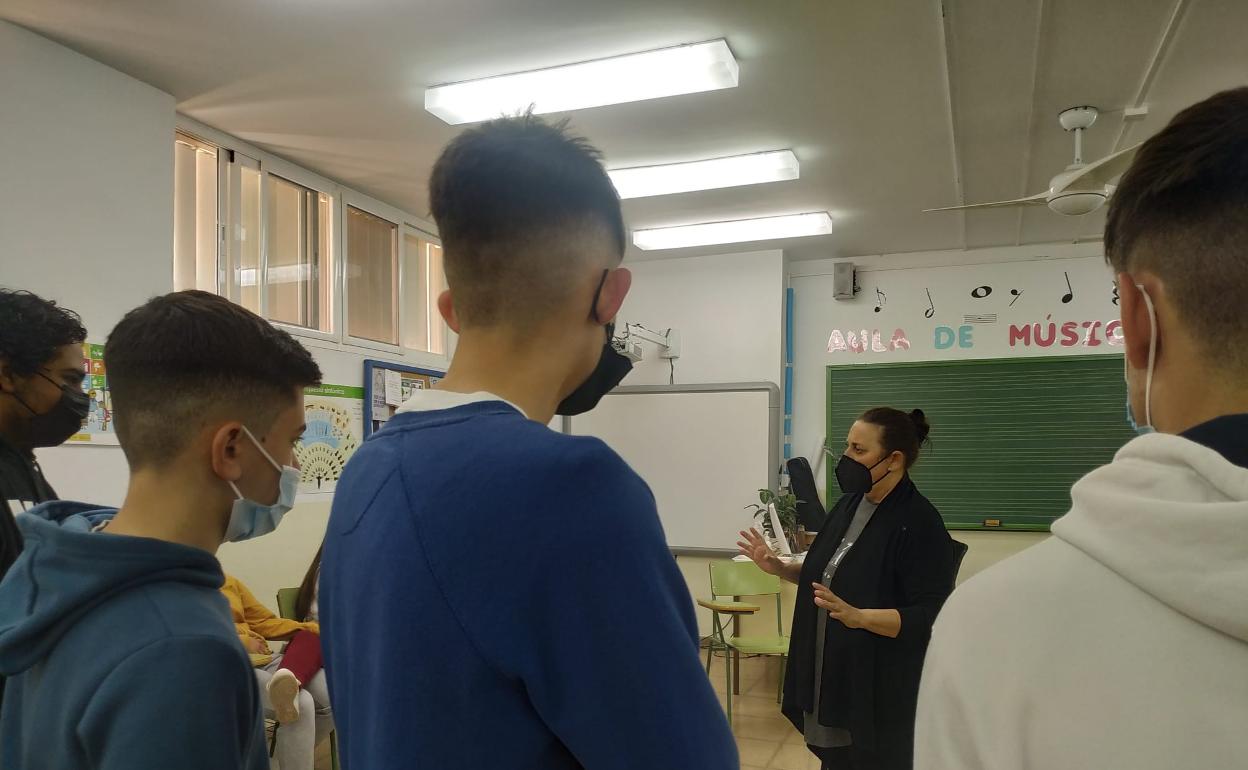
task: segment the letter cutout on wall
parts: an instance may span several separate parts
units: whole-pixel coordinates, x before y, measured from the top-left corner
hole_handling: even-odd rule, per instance
[[[973,331],[973,327],[969,325],[962,325],[958,331],[958,341],[959,347],[964,349],[973,347],[973,339],[972,335]]]

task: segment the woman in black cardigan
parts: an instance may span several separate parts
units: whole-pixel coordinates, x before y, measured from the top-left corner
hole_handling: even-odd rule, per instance
[[[741,549],[764,570],[798,584],[782,710],[802,734],[825,768],[908,770],[912,766],[914,721],[922,665],[933,621],[954,586],[954,546],[935,507],[916,489],[908,474],[930,429],[921,409],[908,414],[887,407],[868,410],[852,427],[835,473],[843,492],[802,564],[782,564],[755,530],[742,533]]]

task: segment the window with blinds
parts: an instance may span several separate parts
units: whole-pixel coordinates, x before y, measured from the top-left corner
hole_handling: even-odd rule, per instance
[[[1090,470],[1111,461],[1115,452],[1136,434],[1126,422],[1122,356],[1079,356],[838,366],[827,368],[828,410],[828,448],[837,456],[844,450],[844,439],[854,420],[871,406],[890,406],[906,411],[921,407],[931,424],[931,441],[910,473],[918,488],[936,506],[950,529],[993,529],[1047,531],[1054,520],[1069,511],[1071,485]],[[833,471],[836,462],[827,462],[829,499],[834,500],[838,490]]]

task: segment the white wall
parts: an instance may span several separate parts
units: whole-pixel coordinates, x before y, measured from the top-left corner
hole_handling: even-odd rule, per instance
[[[639,323],[658,332],[674,327],[681,332],[682,353],[675,364],[677,384],[764,381],[782,385],[783,252],[771,251],[631,263],[626,265],[634,274],[634,285],[618,316],[619,323]],[[667,384],[670,373],[668,362],[658,358],[656,347],[644,342],[645,357],[623,383],[629,385]]]
[[[18,27],[0,21],[0,155],[5,168],[0,180],[0,285],[32,291],[81,313],[91,341],[103,342],[109,330],[127,310],[171,288],[174,100],[171,96]],[[41,451],[39,456],[47,475],[63,497],[119,502],[125,489],[126,467],[118,447],[80,446]]]
[[[627,265],[634,274],[634,286],[620,313],[618,321],[638,323],[661,332],[670,327],[681,331],[682,353],[676,364],[676,383],[685,384],[768,381],[782,386],[782,353],[784,270],[783,252],[769,251],[632,263]],[[671,372],[653,345],[645,344],[645,357],[624,384],[666,384]],[[709,558],[682,556],[677,559],[694,598],[709,597]],[[764,602],[764,611],[744,621],[743,632],[774,633],[775,605]],[[700,632],[704,635],[711,633],[711,613],[697,609]],[[783,605],[791,611],[794,587],[786,585]],[[743,508],[751,500],[740,501]]]
[[[1101,243],[1074,245],[1054,245],[875,256],[855,259],[861,291],[854,300],[838,301],[833,296],[832,265],[839,260],[792,263],[789,281],[795,292],[794,345],[794,454],[812,457],[826,434],[826,366],[852,363],[1106,353],[1121,350],[1105,338],[1104,326],[1119,315],[1113,302],[1112,275],[1104,263]],[[990,565],[1044,539],[1047,534],[959,531],[953,536],[971,546],[960,575],[961,581]],[[1027,326],[1033,331],[1038,322],[1047,341],[1049,323],[1057,324],[1057,341],[1048,347],[1010,340],[1010,328]],[[869,340],[865,352],[837,349],[842,338],[850,348],[865,328]],[[1062,323],[1075,322],[1073,344],[1063,345]],[[967,315],[996,315],[995,323],[967,323]],[[909,346],[889,346],[898,329],[902,330]],[[971,293],[985,285],[993,291],[980,299]],[[1071,280],[1070,302],[1062,302],[1067,293],[1066,274]],[[874,345],[873,331],[879,330],[879,345]],[[833,437],[829,443],[835,446],[842,437]],[[823,473],[816,480],[823,491]],[[923,404],[899,405],[910,409]]]

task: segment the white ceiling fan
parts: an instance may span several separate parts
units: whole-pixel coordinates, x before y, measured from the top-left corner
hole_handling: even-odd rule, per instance
[[[1062,127],[1075,135],[1075,147],[1074,162],[1063,171],[1051,179],[1049,189],[1028,197],[1013,200],[929,209],[924,212],[980,209],[1019,206],[1046,205],[1054,212],[1065,215],[1083,215],[1098,209],[1113,192],[1115,185],[1111,183],[1128,168],[1138,148],[1138,144],[1087,164],[1082,159],[1082,133],[1094,124],[1099,114],[1097,108],[1089,106],[1079,106],[1062,111],[1058,116]]]

